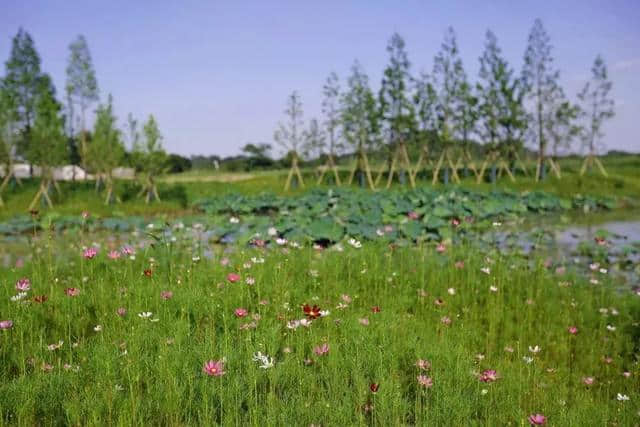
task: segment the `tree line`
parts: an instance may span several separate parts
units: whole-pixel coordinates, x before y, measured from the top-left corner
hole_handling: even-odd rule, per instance
[[[108,95],[106,101],[100,102],[99,88],[92,60],[86,39],[81,34],[70,43],[63,102],[59,99],[51,77],[41,69],[41,61],[32,36],[21,28],[13,38],[10,55],[5,64],[5,73],[0,78],[0,165],[4,166],[5,175],[0,188],[0,193],[12,179],[12,165],[17,160],[25,160],[41,169],[41,185],[32,203],[32,208],[41,199],[51,206],[50,192],[58,187],[52,175],[54,168],[71,163],[80,165],[87,171],[95,174],[97,188],[105,188],[105,203],[118,199],[113,190],[113,170],[126,162],[136,169],[141,188],[140,194],[148,201],[159,198],[154,179],[166,169],[167,155],[162,146],[162,137],[156,119],[151,115],[141,125],[130,113],[127,118],[125,129],[121,129],[114,114],[112,96]],[[87,129],[87,115],[95,107],[95,117],[92,129]],[[130,148],[126,149],[125,140]]]
[[[279,123],[273,139],[295,159],[299,156],[309,158],[323,154],[327,157],[326,170],[333,171],[339,181],[333,157],[345,152],[354,153],[356,158],[349,181],[356,172],[373,188],[384,173],[390,185],[395,173],[408,177],[412,185],[421,168],[431,164],[435,183],[439,173],[452,174],[455,181],[459,169],[472,170],[480,181],[487,166],[502,169],[513,178],[512,172],[516,167],[526,168],[519,155],[528,145],[537,151],[535,179],[543,179],[548,169],[560,177],[560,169],[555,160],[562,150],[574,148],[578,142],[588,151],[583,169],[595,162],[606,175],[596,155],[602,142],[604,122],[614,115],[614,103],[610,94],[612,86],[603,57],[596,55],[591,71],[591,77],[578,94],[575,102],[569,99],[559,82],[560,72],[554,62],[550,38],[540,19],[536,19],[529,34],[522,69],[518,72],[506,61],[493,31],[487,30],[477,78],[473,82],[466,72],[460,54],[454,28],[448,27],[439,51],[434,57],[432,72],[413,74],[404,39],[398,34],[394,33],[387,44],[388,64],[384,70],[379,92],[375,93],[361,64],[356,59],[343,89],[336,73],[331,73],[323,86],[322,121],[314,118],[304,124],[302,103],[296,90],[287,98],[286,121]],[[367,152],[387,152],[388,162],[375,178],[368,163]],[[474,143],[483,145],[484,160],[477,163],[470,151]],[[412,163],[406,149],[407,145],[419,146],[421,153],[417,163]],[[287,184],[299,174],[294,163]]]

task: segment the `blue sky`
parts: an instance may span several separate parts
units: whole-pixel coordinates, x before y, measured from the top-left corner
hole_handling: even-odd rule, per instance
[[[601,53],[607,62],[614,85],[616,116],[605,126],[607,147],[640,151],[637,122],[640,117],[640,1],[557,0],[553,1],[328,1],[155,1],[1,0],[0,5],[0,60],[8,59],[11,39],[21,26],[31,33],[41,56],[43,70],[51,74],[60,93],[64,86],[69,43],[79,34],[85,34],[91,51],[103,100],[111,92],[121,124],[130,111],[139,119],[154,113],[160,125],[168,151],[184,154],[235,154],[245,142],[270,142],[288,95],[295,88],[301,95],[306,119],[319,116],[323,82],[331,71],[337,71],[343,84],[356,57],[368,73],[375,89],[387,60],[385,48],[390,35],[397,31],[405,38],[413,72],[429,71],[447,25],[455,28],[467,74],[475,78],[487,28],[495,31],[506,58],[519,71],[529,31],[535,18],[540,17],[552,39],[553,51],[565,90],[573,99],[586,80],[595,55]]]

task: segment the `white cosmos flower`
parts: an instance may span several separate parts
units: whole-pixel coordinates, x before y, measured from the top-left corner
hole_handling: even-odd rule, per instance
[[[606,326],[607,330],[611,331],[615,331],[616,329],[616,327],[612,325],[608,325]]]
[[[528,364],[532,363],[534,359],[532,357],[524,356],[523,359],[524,362]]]
[[[273,358],[268,356],[269,355],[264,355],[259,351],[253,355],[253,356],[252,360],[256,362],[261,363],[260,364],[259,368],[266,369],[271,368],[274,366],[274,362]]]
[[[274,227],[270,227],[267,232],[268,235],[272,237],[277,235],[278,233],[277,229]]]
[[[482,266],[481,271],[484,273],[488,275],[490,274],[490,268],[488,267],[483,267]]]
[[[529,351],[535,354],[541,351],[541,348],[537,345],[533,347],[531,346],[529,346]]]
[[[287,328],[289,329],[293,329],[293,330],[297,329],[300,325],[300,321],[298,320],[292,320],[287,323]]]
[[[19,301],[23,299],[27,296],[27,292],[20,292],[14,296],[9,299],[14,302]]]
[[[357,240],[354,238],[350,238],[348,241],[348,242],[352,247],[357,248],[361,248],[362,246],[361,242]]]
[[[142,312],[138,314],[139,317],[143,319],[147,319],[151,317],[154,314],[151,312]]]
[[[235,217],[231,216],[233,217],[230,217],[229,222],[233,224],[236,224],[240,222],[239,218]]]
[[[620,401],[626,401],[630,400],[629,396],[624,394],[618,393],[617,396],[617,400]]]
[[[299,321],[299,324],[303,326],[308,327],[311,325],[312,321],[305,318],[304,318]]]

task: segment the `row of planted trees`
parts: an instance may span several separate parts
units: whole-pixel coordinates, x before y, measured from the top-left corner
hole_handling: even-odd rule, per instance
[[[493,32],[487,31],[484,51],[479,59],[480,67],[477,82],[471,82],[465,71],[453,29],[449,28],[439,51],[435,57],[432,72],[413,75],[402,36],[394,33],[387,47],[389,58],[377,96],[372,89],[366,73],[357,61],[352,66],[346,89],[342,91],[337,74],[331,73],[323,87],[322,122],[312,118],[305,127],[301,100],[296,91],[287,98],[286,123],[280,123],[273,139],[293,158],[285,189],[295,180],[305,185],[298,166],[300,156],[311,158],[322,155],[327,160],[318,177],[318,184],[329,174],[337,185],[341,184],[335,157],[352,152],[355,158],[349,173],[348,184],[358,175],[361,183],[375,189],[385,176],[388,188],[395,178],[414,186],[419,173],[427,169],[431,171],[433,184],[439,180],[459,182],[458,171],[472,172],[479,183],[490,169],[492,178],[504,174],[513,180],[516,169],[529,173],[522,157],[527,143],[537,151],[535,180],[544,179],[548,169],[561,178],[560,166],[556,160],[560,152],[574,150],[577,142],[581,142],[587,153],[580,174],[596,164],[603,175],[607,173],[596,155],[603,135],[603,123],[614,115],[610,81],[604,61],[598,54],[593,65],[591,78],[577,96],[577,103],[569,100],[559,82],[560,74],[553,61],[550,40],[540,20],[536,20],[530,33],[521,72],[517,74],[504,57]],[[385,153],[387,161],[375,172],[370,165],[369,153]],[[411,161],[410,152],[419,153],[415,163]],[[478,156],[478,145],[482,145],[482,157]]]
[[[56,168],[71,163],[78,164],[95,176],[97,189],[104,191],[106,204],[119,200],[115,192],[113,170],[127,163],[135,168],[141,189],[139,195],[148,202],[159,198],[154,178],[163,172],[166,164],[166,154],[162,147],[162,138],[156,120],[151,115],[140,130],[137,121],[129,114],[125,133],[119,129],[113,109],[112,96],[108,96],[106,102],[97,104],[92,130],[87,129],[87,112],[99,102],[99,90],[90,54],[85,38],[81,36],[71,43],[65,88],[66,106],[56,98],[56,91],[49,75],[41,70],[41,62],[32,37],[21,28],[13,39],[10,56],[6,64],[5,75],[0,78],[0,164],[3,168],[4,176],[0,185],[0,207],[3,203],[2,194],[11,183],[21,183],[14,173],[14,163],[18,160],[28,161],[32,168],[39,168],[41,180],[38,190],[30,206],[31,210],[40,202],[52,206],[51,193],[59,189],[53,172]],[[125,149],[125,138],[129,142],[130,152]]]

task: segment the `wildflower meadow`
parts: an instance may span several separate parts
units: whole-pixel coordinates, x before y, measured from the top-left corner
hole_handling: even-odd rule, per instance
[[[32,236],[22,258],[3,270],[0,292],[0,418],[4,424],[31,425],[158,425],[405,425],[636,425],[640,418],[638,348],[640,333],[640,290],[615,288],[613,276],[603,266],[576,268],[560,259],[523,255],[515,249],[488,247],[480,251],[473,242],[455,239],[402,244],[352,238],[329,245],[288,240],[275,231],[247,245],[207,245],[202,224],[173,222],[124,233],[89,232],[84,228],[64,232],[44,231]],[[243,218],[232,217],[231,223],[240,228]]]

